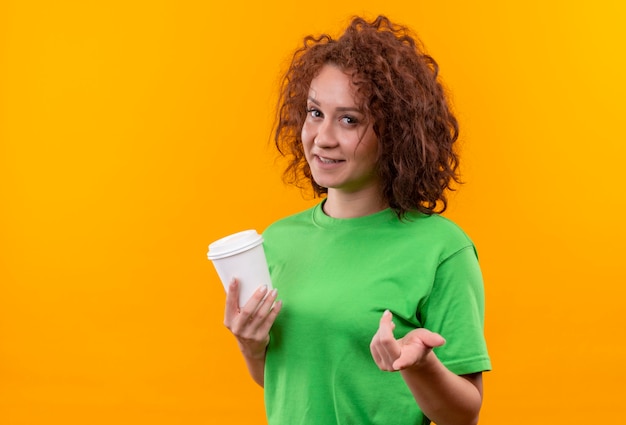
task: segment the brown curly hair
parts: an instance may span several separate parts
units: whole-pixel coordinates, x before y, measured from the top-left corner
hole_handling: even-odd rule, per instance
[[[280,154],[287,158],[288,164],[283,177],[286,182],[305,189],[310,183],[317,197],[327,193],[327,189],[318,185],[314,180],[305,158],[301,137],[301,130],[306,118],[306,104],[310,83],[324,65],[332,64],[347,72],[356,88],[361,108],[373,122],[373,127],[381,147],[377,167],[377,171],[383,186],[383,197],[401,219],[409,210],[417,210],[427,214],[443,212],[447,206],[446,190],[453,190],[452,182],[460,183],[458,172],[459,159],[453,146],[458,137],[458,122],[449,107],[444,88],[438,80],[438,66],[434,59],[425,53],[420,41],[407,27],[392,23],[386,16],[379,16],[370,23],[360,17],[354,17],[343,35],[336,39],[326,34],[305,37],[303,46],[295,51],[290,65],[282,80],[273,140]]]

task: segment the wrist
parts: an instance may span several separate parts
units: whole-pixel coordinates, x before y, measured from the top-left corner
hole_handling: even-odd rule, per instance
[[[265,343],[260,343],[250,346],[250,344],[246,344],[238,341],[239,348],[243,356],[249,359],[254,360],[264,360],[266,353],[267,346],[267,342]]]

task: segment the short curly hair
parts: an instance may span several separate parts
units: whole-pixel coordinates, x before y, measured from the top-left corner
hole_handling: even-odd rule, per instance
[[[438,80],[438,65],[432,57],[425,53],[420,40],[406,27],[392,23],[386,16],[379,16],[370,23],[360,17],[354,17],[345,32],[337,40],[326,34],[315,37],[310,35],[304,38],[303,46],[295,51],[290,65],[282,80],[275,124],[274,142],[281,155],[287,158],[288,164],[283,176],[285,181],[304,189],[311,186],[317,197],[328,191],[315,182],[305,158],[300,132],[306,119],[306,103],[311,82],[325,64],[333,64],[351,76],[361,108],[373,121],[373,127],[381,147],[376,170],[382,183],[382,196],[401,219],[408,211],[417,210],[426,214],[441,213],[447,208],[446,190],[454,190],[452,182],[461,183],[458,173],[459,160],[454,146],[459,134],[458,123],[450,108],[444,88]]]

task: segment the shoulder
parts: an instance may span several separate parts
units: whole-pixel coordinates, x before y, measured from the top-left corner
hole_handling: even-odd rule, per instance
[[[450,242],[455,241],[462,244],[473,244],[470,238],[460,226],[450,219],[438,214],[427,215],[416,213],[407,216],[402,222],[406,227],[422,234],[428,234],[435,238],[443,239]]]
[[[438,251],[442,260],[466,248],[470,248],[475,251],[474,243],[465,231],[456,223],[450,219],[438,214],[427,215],[416,213],[408,216],[401,222],[405,225],[408,234],[431,247],[431,249]]]

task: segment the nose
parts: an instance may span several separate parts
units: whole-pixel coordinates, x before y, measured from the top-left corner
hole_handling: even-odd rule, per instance
[[[317,132],[315,136],[313,142],[316,147],[326,149],[334,147],[338,144],[333,123],[329,120],[325,120],[317,127]]]

